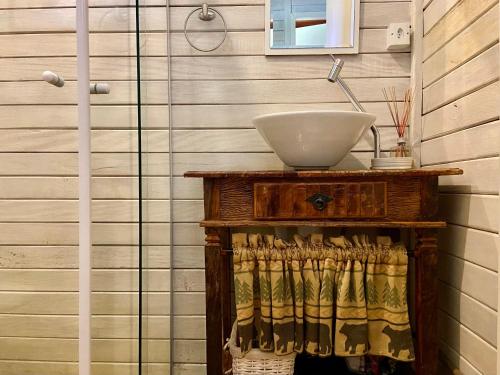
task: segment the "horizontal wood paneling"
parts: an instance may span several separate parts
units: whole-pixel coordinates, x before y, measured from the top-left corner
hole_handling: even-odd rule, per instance
[[[332,84],[325,79],[291,80],[271,80],[264,80],[240,81],[172,81],[172,103],[177,104],[253,104],[286,103],[349,102],[337,86]],[[0,82],[0,100],[5,104],[76,104],[76,83],[68,81],[63,89],[57,89],[41,82]],[[359,100],[371,102],[383,101],[382,87],[393,86],[397,89],[397,99],[402,100],[404,90],[409,84],[409,78],[353,78],[345,80],[358,94]],[[92,104],[100,105],[119,104],[136,104],[136,87],[134,81],[116,81],[111,84],[111,93],[107,95],[92,96]],[[167,104],[167,85],[160,81],[145,81],[142,88],[149,94],[144,100],[144,104]]]
[[[36,316],[1,314],[0,319],[2,326],[0,333],[1,337],[22,337],[45,338],[78,338],[78,316]],[[95,315],[92,319],[92,337],[96,339],[131,339],[138,338],[138,316],[101,316]],[[205,339],[205,317],[177,316],[174,320],[175,329],[174,338],[181,339]],[[153,316],[149,315],[143,319],[145,339],[170,339],[170,316]]]
[[[0,35],[0,41],[4,47],[2,51],[2,57],[41,57],[64,56],[71,57],[76,56],[76,35],[67,33],[48,33],[46,34],[8,34]],[[227,56],[264,55],[264,45],[262,41],[264,37],[264,30],[259,31],[232,31],[228,33],[226,42],[218,49],[209,53],[204,53],[196,50],[186,43],[183,33],[172,33],[172,56],[218,56],[222,55]],[[90,53],[92,57],[103,56],[135,56],[135,37],[134,33],[116,32],[111,39],[108,33],[96,33],[90,34]],[[360,34],[360,53],[387,53],[386,46],[386,31],[382,29],[361,29]],[[167,56],[167,38],[165,33],[146,32],[141,33],[141,56]],[[194,42],[201,45],[212,43],[213,38],[212,34],[201,33],[190,36]],[[402,50],[401,52],[408,52],[408,50]]]
[[[245,104],[292,103],[339,102],[344,102],[348,101],[338,86],[332,84],[325,79],[315,80],[270,80],[246,81],[174,81],[172,87],[172,100],[174,104]],[[392,86],[396,87],[398,99],[402,99],[403,91],[409,84],[409,78],[352,78],[346,80],[360,101],[383,101],[382,87]]]
[[[294,56],[275,58],[261,56],[223,57],[172,57],[172,80],[222,80],[241,79],[245,80],[278,79],[288,79],[292,77],[296,79],[324,79],[329,73],[331,60],[330,56]],[[353,56],[345,58],[346,68],[342,70],[343,77],[347,78],[376,77],[408,77],[410,73],[410,60],[406,53],[392,54],[362,54],[361,57]],[[233,69],[227,69],[228,65]]]
[[[433,55],[423,64],[423,85],[425,87],[451,71],[465,62],[498,42],[498,30],[499,26],[498,22],[499,12],[498,6],[495,6],[475,22]]]
[[[261,114],[294,110],[327,109],[352,110],[352,106],[338,88],[324,80],[331,64],[328,56],[264,57],[264,0],[215,0],[210,4],[222,12],[230,29],[223,47],[207,55],[190,48],[182,33],[185,15],[200,4],[192,0],[171,0],[171,35],[167,37],[165,0],[141,0],[141,43],[143,142],[144,243],[145,333],[153,339],[144,341],[145,372],[151,375],[165,374],[169,369],[169,318],[175,319],[173,369],[180,375],[206,375],[204,331],[204,233],[197,223],[202,217],[202,181],[181,178],[187,169],[282,169],[283,164],[254,130],[251,119]],[[0,279],[7,280],[0,289],[0,347],[9,347],[0,354],[0,373],[48,375],[77,375],[76,315],[77,311],[77,128],[75,0],[5,0],[0,6],[0,42],[3,46],[0,61],[0,151],[0,233]],[[92,96],[93,238],[93,375],[131,375],[137,372],[137,316],[137,196],[138,192],[136,119],[135,4],[132,0],[90,0],[90,63],[92,80],[110,82],[111,95]],[[346,56],[343,75],[368,111],[375,114],[382,133],[384,150],[396,143],[391,119],[380,88],[396,85],[400,99],[410,80],[410,50],[389,53],[384,46],[388,23],[409,21],[410,1],[364,0],[361,7],[360,55]],[[337,168],[367,168],[373,154],[371,137],[368,133]],[[40,81],[41,71],[51,69],[65,77],[66,86],[59,90]],[[169,135],[167,43],[171,47],[172,121],[173,133]],[[199,43],[209,43],[220,36],[215,33],[198,33]],[[173,171],[169,170],[169,136],[173,140]],[[173,259],[170,259],[170,225],[174,226]],[[216,23],[195,23],[192,28],[216,27]],[[174,290],[174,305],[170,306],[170,289]],[[173,192],[170,192],[169,178],[173,178]],[[175,284],[170,287],[170,272]]]
[[[498,0],[434,0],[429,3],[424,13],[423,92],[421,157],[424,165],[462,168],[465,175],[440,178],[440,213],[451,223],[441,234],[440,279],[440,320],[441,350],[448,363],[465,375],[497,374],[498,269],[500,208],[499,190],[500,180],[498,110],[498,77],[499,73],[498,58]]]
[[[5,348],[0,355],[1,360],[55,361],[77,362],[78,340],[74,339],[21,338],[0,338],[0,347]],[[95,362],[137,362],[137,340],[125,340],[93,339],[92,344],[92,350],[95,355]],[[176,361],[183,362],[203,363],[205,359],[205,343],[201,340],[175,340]],[[144,345],[148,350],[144,355],[144,362],[163,363],[169,363],[169,340],[145,340]],[[39,348],[45,348],[40,352]]]
[[[28,291],[26,292],[1,292],[0,306],[2,314],[49,315],[78,315],[78,292],[50,292]],[[138,297],[136,292],[93,292],[92,297],[92,312],[97,315],[130,315],[137,314],[138,308]],[[200,316],[205,314],[205,299],[204,292],[176,292],[174,298],[174,315]],[[150,315],[162,315],[169,311],[169,292],[145,292],[144,297],[144,311]]]
[[[440,259],[440,278],[448,284],[474,298],[496,311],[498,299],[496,282],[497,276],[496,272],[485,270],[481,267],[452,256],[441,254]]]
[[[456,289],[445,284],[441,284],[440,289],[440,308],[456,320],[461,322],[472,330],[476,334],[496,348],[497,343],[496,324],[497,315],[495,311],[479,303],[474,299]]]
[[[7,33],[71,32],[75,30],[75,13],[73,8],[44,8],[42,9],[22,9],[0,10],[0,20],[4,21],[8,19],[9,23],[1,22],[0,32]],[[387,26],[390,22],[398,22],[409,20],[409,2],[385,2],[383,3],[364,3],[361,7],[362,14],[360,21],[362,28],[374,28]],[[115,32],[134,30],[135,14],[134,8],[118,7],[114,8],[91,8],[89,12],[89,27],[92,32],[98,31]],[[223,6],[220,10],[226,20],[228,30],[264,30],[264,9],[263,5]],[[166,12],[159,11],[155,8],[142,8],[141,13],[141,30],[166,31]],[[180,31],[184,30],[184,22],[187,16],[194,8],[190,7],[173,7],[171,11],[172,17],[171,31]],[[194,22],[191,26],[192,30],[205,30],[216,29],[221,26],[214,24],[204,24],[200,22]]]
[[[435,27],[424,37],[423,44],[423,59],[424,61],[443,46],[445,44],[473,22],[490,8],[496,4],[497,0],[463,0],[455,7],[443,17],[439,21]],[[425,23],[425,13],[424,15],[424,25]]]
[[[2,286],[2,290],[11,292],[16,291],[32,291],[51,292],[55,291],[70,292],[74,292],[78,291],[78,270],[45,270],[41,269],[31,270],[24,269],[22,270],[2,269],[0,273],[6,280]],[[108,270],[93,270],[92,274],[93,280],[93,291],[98,292],[132,292],[137,291],[138,274],[136,270]],[[175,275],[174,280],[174,291],[191,292],[197,292],[204,291],[204,274],[202,270],[190,269],[173,270]],[[169,279],[170,270],[146,270],[143,277],[149,292],[165,292],[170,290]]]
[[[351,103],[301,103],[283,104],[197,105],[179,105],[173,106],[173,127],[178,128],[253,128],[252,118],[261,114],[297,110],[323,110],[327,109],[352,110]],[[76,129],[76,108],[72,106],[53,105],[49,106],[37,105],[18,105],[9,107],[3,107],[0,113],[0,129],[28,128],[34,130],[39,128],[48,129]],[[130,129],[136,126],[137,113],[134,106],[123,106],[107,105],[91,107],[92,127],[97,130],[104,129]],[[143,126],[145,130],[156,128],[168,129],[168,107],[164,105],[144,105],[143,110]],[[367,111],[376,115],[378,125],[391,125],[392,120],[384,102],[364,102]]]
[[[240,130],[227,129],[219,130],[176,130],[173,135],[174,139],[174,152],[270,152],[270,148],[258,133],[256,129]],[[78,151],[77,130],[39,130],[23,129],[21,130],[0,130],[0,136],[7,141],[0,148],[0,152],[8,153],[19,152],[53,152],[66,153]],[[92,134],[92,151],[96,153],[128,153],[137,152],[137,131],[129,130],[94,130]],[[168,152],[168,130],[144,130],[142,136],[143,152]],[[382,139],[381,147],[387,150],[391,148],[396,141],[396,132],[391,128],[380,128]],[[372,150],[373,146],[372,134],[366,134],[354,149],[360,151]],[[211,150],[208,145],[212,145]]]
[[[491,233],[463,226],[450,224],[446,229],[440,232],[440,238],[441,250],[449,254],[493,271],[498,271],[497,249],[500,244],[500,239],[495,233]]]
[[[493,232],[498,232],[498,213],[500,208],[498,196],[494,195],[481,195],[459,194],[442,194],[440,200],[440,210],[445,214],[448,221],[452,223]]]
[[[440,350],[443,354],[449,364],[449,367],[453,367],[460,370],[463,375],[482,375],[469,361],[459,354],[456,350],[452,348],[441,338],[440,345]]]
[[[1,8],[9,9],[22,8],[38,8],[43,7],[47,8],[68,7],[75,7],[75,0],[4,0]],[[134,0],[91,0],[88,2],[90,7],[103,6],[132,6],[135,4]],[[140,5],[149,6],[162,6],[166,5],[166,0],[143,0]],[[171,0],[171,6],[192,5],[200,5],[194,0]],[[216,5],[242,4],[242,0],[214,0],[211,4]],[[361,0],[361,3],[378,2],[405,2],[409,0]],[[244,3],[249,4],[264,4],[264,0],[245,0]]]
[[[73,362],[60,362],[32,361],[26,362],[22,361],[0,360],[0,371],[17,374],[35,371],[37,375],[78,375],[78,364]],[[138,373],[137,364],[133,363],[112,363],[111,362],[92,363],[91,369],[93,375],[133,375]],[[185,375],[201,375],[206,374],[206,366],[203,364],[190,364],[180,363],[174,366],[174,370],[176,374]],[[161,375],[170,372],[169,363],[143,363],[143,370],[150,375]]]
[[[453,167],[464,169],[464,175],[451,177],[440,177],[440,191],[444,192],[486,194],[498,195],[500,184],[500,160],[498,157],[479,159],[460,162],[441,164],[444,168]]]
[[[172,57],[172,64],[178,68],[172,72],[172,80],[188,80],[275,79],[287,79],[291,76],[295,79],[313,79],[324,78],[330,70],[330,57],[302,56],[283,57],[269,64],[269,59],[263,56],[217,56],[212,57]],[[51,66],[58,67],[57,72],[67,80],[76,80],[76,57],[44,57],[36,59],[15,57],[0,59],[0,81],[35,81],[40,79],[40,72]],[[345,78],[354,77],[408,77],[410,70],[408,55],[400,52],[399,54],[364,54],[362,59],[346,58],[346,63],[352,62],[343,70]],[[111,81],[136,79],[136,61],[134,57],[117,57],[92,57],[90,61],[92,80],[104,80]],[[141,64],[141,78],[145,80],[168,80],[167,72],[164,68],[167,63],[166,57],[143,57]],[[235,67],[230,70],[226,69],[228,64]],[[210,70],[210,75],[206,74],[206,70]]]
[[[454,133],[447,136],[433,139],[422,144],[422,164],[425,165],[462,160],[483,158],[487,157],[498,156],[500,151],[498,145],[500,142],[500,122],[497,121],[478,126]]]
[[[482,339],[456,320],[444,314],[440,314],[439,319],[440,332],[442,337],[446,337],[450,346],[468,361],[483,374],[496,374],[496,352],[495,348]]]
[[[284,164],[272,153],[254,153],[252,160],[248,160],[245,153],[180,153],[175,156],[174,175],[179,176],[188,170],[198,169],[205,170],[215,169],[218,165],[220,170],[243,169],[255,170],[268,169],[282,169]],[[73,153],[57,154],[42,154],[30,153],[22,154],[6,153],[0,155],[0,161],[10,168],[1,171],[3,175],[12,176],[61,176],[76,175],[77,155]],[[94,176],[132,176],[137,175],[137,155],[120,153],[93,154],[92,160]],[[144,176],[165,176],[169,174],[168,167],[168,154],[164,153],[144,154]],[[335,167],[339,169],[345,168],[362,169],[369,165],[372,156],[371,152],[352,152]]]
[[[482,123],[498,119],[499,113],[498,114],[499,99],[497,93],[500,88],[497,81],[494,83],[476,91],[432,112],[429,113],[423,117],[423,138],[424,140]]]
[[[458,0],[448,0],[440,1],[424,0],[423,2],[425,7],[424,12],[424,17],[423,21],[424,27],[424,34],[427,34],[432,27],[441,20],[442,17],[454,6],[460,1]],[[429,5],[426,7],[427,3]]]
[[[462,66],[428,87],[423,92],[423,109],[425,113],[447,104],[455,100],[495,81],[498,79],[498,72],[499,48],[497,43],[496,45]]]

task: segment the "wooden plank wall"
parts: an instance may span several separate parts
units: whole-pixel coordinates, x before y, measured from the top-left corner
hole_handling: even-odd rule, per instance
[[[498,291],[497,282],[499,242],[499,155],[500,133],[499,112],[499,22],[498,0],[434,0],[425,2],[423,48],[422,164],[428,166],[460,167],[464,169],[465,175],[441,179],[441,211],[451,224],[442,236],[440,321],[441,327],[441,350],[450,363],[465,375],[497,374],[497,325]]]
[[[166,35],[165,0],[144,0],[142,11],[143,94],[144,110],[145,233],[147,278],[145,362],[148,375],[164,374],[168,370],[170,335],[174,336],[174,366],[176,374],[205,374],[203,234],[196,223],[203,217],[201,181],[182,179],[183,172],[194,169],[253,169],[282,168],[282,164],[251,126],[251,118],[258,114],[298,109],[352,108],[337,87],[325,81],[331,62],[329,56],[264,57],[264,0],[215,0],[211,2],[225,16],[230,32],[223,48],[206,55],[190,48],[182,33],[184,18],[199,2],[192,0],[171,0],[171,38]],[[0,120],[0,234],[0,374],[73,375],[77,373],[77,201],[76,58],[74,0],[3,0],[0,5]],[[90,0],[92,79],[109,82],[113,91],[107,96],[92,96],[93,154],[94,261],[93,282],[93,375],[133,374],[136,370],[136,297],[137,191],[134,16],[131,0]],[[400,94],[410,84],[410,52],[388,53],[385,49],[385,29],[389,22],[409,21],[410,1],[362,0],[361,54],[347,57],[343,74],[368,110],[376,114],[382,131],[384,150],[395,144],[395,136],[380,88],[394,85]],[[367,134],[341,166],[357,168],[366,166],[372,156],[372,142]],[[68,82],[62,90],[40,82],[40,73],[47,68],[62,74]],[[171,68],[173,134],[168,134],[168,38],[172,47]],[[221,34],[204,32],[192,36],[201,44],[213,43]],[[174,286],[169,286],[169,245],[174,241]],[[173,307],[174,333],[169,332],[170,307],[168,301],[170,289],[176,293]],[[168,136],[173,136],[173,170],[169,171]],[[192,23],[195,30],[214,26]],[[169,237],[169,223],[174,224],[174,238]],[[174,192],[169,192],[169,177],[173,178]],[[171,193],[174,217],[169,215]]]
[[[77,375],[78,346],[77,255],[77,211],[76,50],[74,1],[2,1],[0,8],[0,43],[2,47],[0,62],[0,132],[4,139],[0,152],[0,228],[0,374]],[[137,374],[137,346],[137,184],[135,36],[133,1],[99,1],[90,1],[91,55],[91,76],[93,80],[109,82],[112,90],[110,96],[92,96],[93,198],[93,314],[92,323],[94,375]],[[187,255],[176,263],[180,268],[173,286],[169,285],[169,245],[168,136],[166,30],[166,10],[161,2],[147,2],[142,19],[144,37],[142,41],[144,101],[145,197],[145,285],[145,327],[144,358],[148,374],[166,374],[169,369],[170,321],[169,290],[175,290],[176,358],[179,374],[203,373],[204,343],[197,339],[204,332],[202,271],[196,257]],[[40,81],[41,72],[47,69],[54,70],[66,79],[66,87],[58,89]]]

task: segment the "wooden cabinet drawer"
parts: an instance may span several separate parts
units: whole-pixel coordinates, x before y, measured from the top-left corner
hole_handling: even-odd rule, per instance
[[[378,218],[385,217],[387,213],[387,187],[386,182],[345,182],[340,183],[254,183],[254,215],[256,219],[306,219],[329,218]]]

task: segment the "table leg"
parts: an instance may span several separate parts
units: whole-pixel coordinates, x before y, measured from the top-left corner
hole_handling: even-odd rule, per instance
[[[417,331],[416,364],[416,375],[438,375],[438,352],[439,354],[437,321],[438,315],[438,280],[437,271],[438,259],[437,236],[437,230],[431,229],[417,229],[416,234],[415,261],[416,271],[416,326]]]
[[[231,303],[231,290],[232,276],[231,272],[232,266],[232,253],[226,252],[222,252],[221,273],[222,284],[221,289],[221,297],[222,317],[223,333],[224,341],[230,337],[232,328]],[[221,229],[221,245],[223,250],[227,250],[231,248],[230,229]],[[225,371],[226,371],[232,368],[232,359],[229,352],[224,352],[223,366]]]
[[[227,283],[229,269],[225,270],[227,261],[222,253],[222,247],[226,233],[222,230],[211,228],[206,228],[205,261],[206,303],[206,344],[207,366],[207,374],[220,375],[224,373],[230,366],[223,349],[228,328],[224,323],[227,319],[227,306],[227,298],[223,293],[228,291],[230,287]]]

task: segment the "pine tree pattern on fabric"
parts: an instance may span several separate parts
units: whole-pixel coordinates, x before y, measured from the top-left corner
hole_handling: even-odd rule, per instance
[[[329,302],[332,302],[334,298],[334,285],[333,281],[329,275],[330,274],[326,274],[323,280],[321,294],[321,299],[323,299]]]
[[[355,287],[355,283],[353,282],[349,282],[349,285],[344,295],[344,302],[356,302],[357,300],[357,293]]]
[[[312,355],[330,356],[334,350],[336,355],[345,356],[369,354],[386,356],[402,361],[411,361],[415,359],[407,308],[407,256],[403,247],[399,245],[383,249],[388,251],[388,255],[383,257],[375,253],[376,249],[358,249],[354,246],[346,250],[339,239],[335,238],[338,248],[324,247],[325,258],[319,259],[316,253],[297,253],[294,247],[287,249],[275,241],[268,240],[273,249],[257,251],[245,248],[235,251],[234,262],[234,284],[241,352],[247,352],[251,347],[255,318],[259,319],[257,326],[259,346],[263,351],[273,351],[279,355],[294,352],[306,352]],[[361,251],[368,251],[365,258],[358,257]],[[258,268],[254,270],[255,260],[252,256],[258,258]],[[388,246],[383,237],[379,245]]]
[[[397,287],[393,287],[391,290],[390,294],[389,301],[388,305],[391,307],[396,308],[401,306],[400,296],[399,291]]]
[[[389,283],[386,281],[383,292],[383,297],[382,301],[386,306],[394,308],[397,308],[402,306],[401,299],[401,295],[399,289],[395,286],[391,288]]]
[[[314,287],[312,282],[310,279],[306,279],[305,283],[304,292],[304,297],[306,301],[313,301],[314,303]]]
[[[296,283],[295,292],[295,300],[300,303],[304,301],[304,288],[303,284],[301,280],[300,280]]]
[[[363,283],[362,282],[359,286],[358,291],[358,301],[363,302],[365,301],[365,288]]]
[[[251,288],[245,280],[242,284],[239,279],[235,279],[235,300],[236,304],[245,304],[253,300],[253,293],[252,288]]]
[[[241,290],[242,288],[241,283],[239,279],[235,277],[234,285],[235,289],[235,301],[236,305],[241,304],[241,294],[242,294]]]
[[[337,289],[337,302],[340,302],[342,297],[341,295],[341,291],[343,282],[343,278],[341,275],[339,278]]]
[[[378,300],[379,298],[377,289],[373,281],[374,280],[368,280],[366,284],[366,297],[370,305],[371,304],[378,304]]]
[[[388,281],[385,282],[383,293],[382,296],[382,302],[386,305],[390,305],[390,303],[391,289]]]
[[[285,292],[286,294],[283,277],[282,275],[277,281],[273,289],[273,299],[280,303],[284,301],[286,297]]]
[[[271,299],[271,280],[263,276],[261,276],[260,279],[260,289],[261,297],[262,299],[267,301]]]
[[[403,306],[406,306],[407,305],[407,301],[405,297],[406,295],[407,297],[407,285],[406,280],[403,284],[402,295],[403,296],[402,301]]]
[[[283,280],[284,281],[283,290],[283,298],[285,302],[289,300],[292,296],[292,292],[290,286],[288,277]]]

